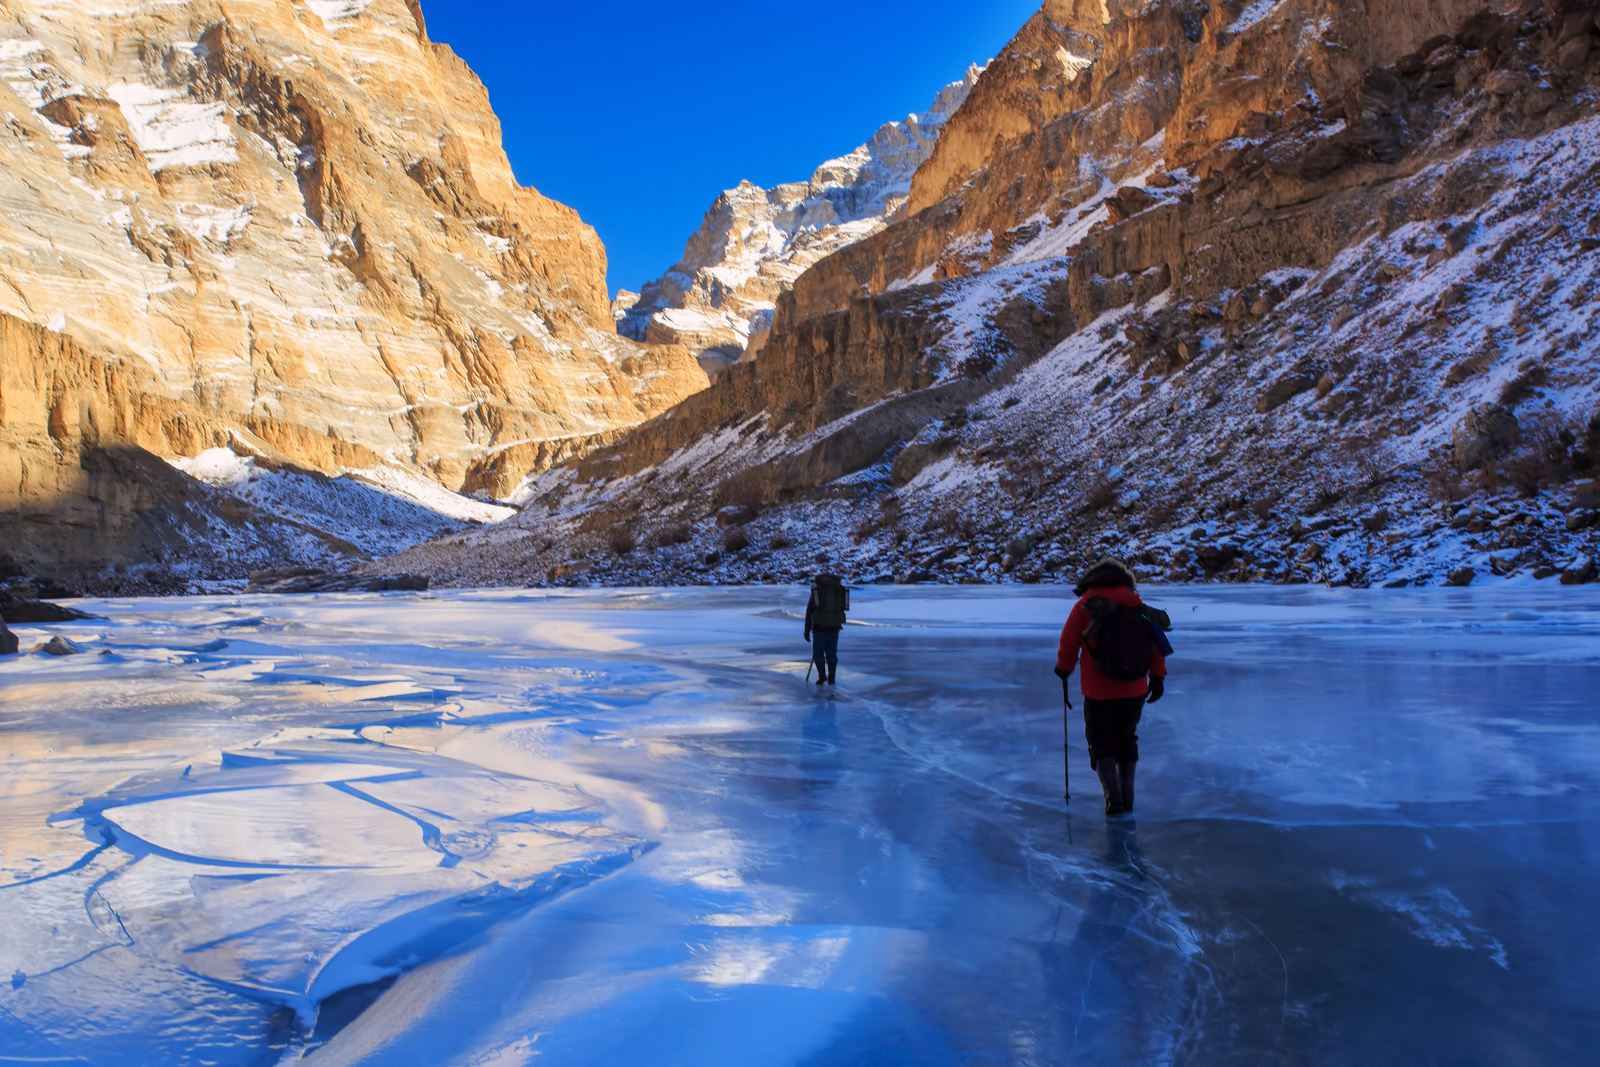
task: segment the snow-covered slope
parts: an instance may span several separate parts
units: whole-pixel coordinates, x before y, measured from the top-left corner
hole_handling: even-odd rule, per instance
[[[865,144],[846,155],[822,164],[808,180],[765,189],[747,181],[720,195],[689,242],[682,260],[661,278],[646,285],[641,294],[618,294],[621,331],[635,339],[687,345],[713,370],[760,347],[778,297],[810,266],[836,251],[883,230],[906,202],[915,172],[932,153],[943,127],[962,105],[982,71],[973,66],[963,79],[942,89],[926,112],[886,124]]]
[[[448,491],[429,479],[398,467],[375,467],[351,471],[336,477],[260,461],[227,448],[208,450],[197,457],[175,460],[173,465],[193,478],[238,497],[266,513],[319,529],[373,557],[394,554],[427,540],[474,526],[502,521],[516,514],[515,509],[489,504]]]
[[[604,452],[526,483],[524,515],[488,537],[467,534],[412,552],[397,565],[430,570],[445,581],[677,582],[796,579],[824,560],[859,579],[1063,580],[1108,551],[1131,556],[1145,573],[1190,579],[1462,584],[1507,575],[1585,583],[1600,577],[1600,149],[1600,25],[1591,9],[1481,11],[1469,0],[1416,9],[1384,0],[1382,20],[1315,0],[1283,0],[1256,19],[1244,4],[1128,3],[1071,27],[1041,19],[989,70],[956,118],[969,154],[985,107],[996,121],[1036,122],[988,152],[926,165],[956,183],[943,201],[812,267],[786,299],[762,355]],[[1067,32],[1095,62],[1079,69],[1064,103],[1025,107],[1025,93],[1060,93],[1060,74],[1030,61]],[[1119,80],[1130,61],[1155,65],[1146,96],[1130,96]]]

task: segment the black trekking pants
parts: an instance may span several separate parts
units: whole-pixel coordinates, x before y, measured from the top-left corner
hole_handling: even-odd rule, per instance
[[[833,677],[837,674],[839,641],[841,631],[836,629],[815,629],[813,633],[813,660],[820,674],[825,680]]]
[[[1105,759],[1118,764],[1136,763],[1139,758],[1137,729],[1141,721],[1146,698],[1141,698],[1100,701],[1085,698],[1084,706],[1085,731],[1092,767],[1098,769],[1100,760]]]

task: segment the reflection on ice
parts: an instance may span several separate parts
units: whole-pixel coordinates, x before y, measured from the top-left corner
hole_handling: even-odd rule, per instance
[[[1049,660],[1065,603],[1056,591],[860,591],[836,697],[804,688],[798,593],[779,591],[531,593],[107,603],[74,635],[92,655],[0,662],[0,1061],[663,1064],[1202,1062],[1547,1062],[1580,1059],[1600,1034],[1588,948],[1594,944],[1600,605],[1589,592],[1528,589],[1417,593],[1234,589],[1156,591],[1179,625],[1169,700],[1146,715],[1140,823],[1108,826],[1087,794],[1066,810],[1060,800],[1061,707]],[[1091,783],[1075,723],[1075,789]]]

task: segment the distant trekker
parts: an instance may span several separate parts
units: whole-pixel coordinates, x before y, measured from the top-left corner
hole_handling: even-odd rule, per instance
[[[1065,686],[1084,651],[1081,685],[1085,697],[1084,718],[1091,763],[1103,787],[1108,817],[1133,812],[1135,800],[1135,773],[1139,755],[1137,731],[1145,704],[1162,700],[1167,671],[1164,650],[1171,650],[1163,631],[1171,626],[1165,614],[1142,603],[1131,568],[1119,561],[1110,558],[1095,565],[1074,590],[1078,598],[1061,633],[1056,669]]]
[[[818,673],[817,686],[836,685],[839,639],[846,622],[850,604],[849,591],[838,576],[824,573],[815,579],[805,614],[805,638],[813,647],[812,659]]]

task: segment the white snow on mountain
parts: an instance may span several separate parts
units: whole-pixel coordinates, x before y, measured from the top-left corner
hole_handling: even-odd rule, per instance
[[[268,464],[223,447],[172,461],[172,465],[197,480],[226,491],[275,516],[315,528],[352,545],[370,557],[389,555],[441,535],[457,532],[471,526],[493,524],[517,514],[515,510],[455,494],[422,475],[390,466],[351,470],[338,477]]]
[[[927,112],[886,124],[865,144],[818,167],[809,180],[766,189],[747,181],[723,193],[712,206],[679,262],[666,275],[648,284],[630,305],[619,298],[619,326],[625,334],[641,340],[686,344],[712,369],[742,357],[759,344],[779,295],[814,263],[885,228],[906,203],[916,170],[929,158],[948,119],[962,106],[983,69],[974,65],[963,79],[942,89]]]
[[[108,95],[119,105],[141,150],[148,159],[152,172],[178,167],[190,167],[218,163],[229,164],[237,162],[235,140],[227,119],[225,105],[218,103],[199,103],[185,100],[178,91],[137,84],[114,84],[107,88]]]

